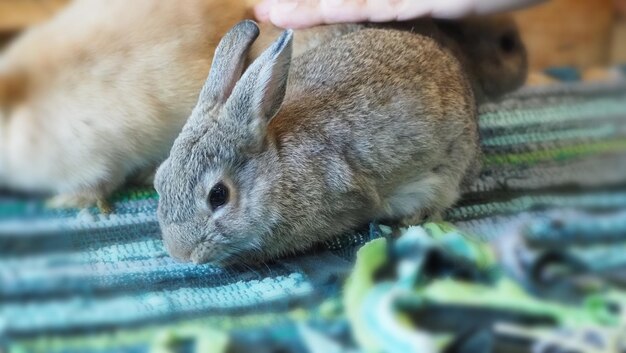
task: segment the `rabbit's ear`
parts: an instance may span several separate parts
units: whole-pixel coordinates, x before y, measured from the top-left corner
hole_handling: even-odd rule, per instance
[[[214,57],[208,78],[200,94],[199,100],[199,104],[204,105],[212,105],[225,103],[231,94],[237,82],[241,77],[248,51],[259,34],[259,27],[255,22],[248,20],[244,20],[233,27],[222,39],[216,49]]]
[[[227,106],[231,111],[230,118],[239,120],[235,123],[256,126],[265,126],[278,112],[284,99],[292,53],[293,31],[287,30],[250,66],[242,78],[237,84]]]

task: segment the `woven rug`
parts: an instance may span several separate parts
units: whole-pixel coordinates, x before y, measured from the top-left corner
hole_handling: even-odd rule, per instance
[[[240,338],[227,349],[247,351],[246,347],[278,347],[286,351],[310,351],[310,335],[300,329],[300,323],[323,328],[324,335],[331,337],[350,336],[350,331],[339,302],[343,282],[354,264],[355,253],[361,245],[381,235],[377,225],[334,240],[298,257],[277,260],[261,266],[223,269],[207,265],[197,266],[177,263],[168,257],[162,245],[155,213],[159,196],[151,189],[127,189],[113,196],[115,214],[103,215],[95,209],[73,210],[53,210],[45,208],[42,201],[6,194],[0,197],[0,351],[15,352],[132,352],[169,351],[172,340],[181,344],[181,351],[208,349],[221,350],[224,336]],[[457,206],[448,213],[446,220],[476,238],[491,241],[524,227],[534,227],[537,237],[549,237],[556,218],[560,229],[584,236],[624,237],[626,230],[626,80],[609,83],[575,82],[543,87],[528,87],[498,103],[486,104],[480,108],[480,127],[484,152],[484,171]],[[614,257],[596,254],[598,268],[618,268],[626,265],[626,253],[615,247]]]

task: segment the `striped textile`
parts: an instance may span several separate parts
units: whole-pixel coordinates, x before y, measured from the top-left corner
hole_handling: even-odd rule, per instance
[[[266,333],[294,322],[336,317],[325,305],[339,294],[341,281],[348,272],[357,246],[379,236],[376,226],[335,239],[302,256],[280,260],[257,267],[222,269],[208,265],[196,266],[177,263],[168,257],[161,243],[155,213],[158,197],[153,190],[129,189],[114,196],[115,214],[103,215],[96,210],[49,210],[39,200],[7,195],[0,197],[0,346],[11,352],[147,352],[163,331],[190,328],[229,330],[262,329]],[[498,103],[481,106],[480,127],[484,152],[484,169],[480,177],[468,190],[464,198],[446,217],[458,227],[481,238],[492,239],[519,227],[535,228],[537,237],[551,237],[550,219],[561,217],[570,233],[603,236],[621,236],[626,230],[626,80],[613,83],[569,83],[555,86],[526,88]],[[610,259],[598,257],[598,267],[626,263],[626,253],[620,252]]]

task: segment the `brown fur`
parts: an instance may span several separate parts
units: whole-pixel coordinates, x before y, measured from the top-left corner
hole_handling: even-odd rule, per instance
[[[245,4],[228,0],[185,0],[184,4],[169,0],[77,0],[52,20],[28,31],[12,44],[0,58],[0,72],[9,73],[21,72],[29,78],[26,95],[21,97],[6,97],[0,122],[0,186],[63,195],[57,199],[59,205],[89,205],[107,196],[130,176],[147,168],[153,168],[165,158],[172,143],[193,107],[199,90],[207,75],[215,46],[229,27],[246,16]],[[21,92],[10,87],[16,83],[0,79],[0,92]]]

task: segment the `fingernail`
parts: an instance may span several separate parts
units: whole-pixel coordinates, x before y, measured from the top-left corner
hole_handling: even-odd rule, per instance
[[[294,11],[300,4],[302,2],[299,0],[279,0],[273,8],[274,9],[280,12],[290,12]]]

